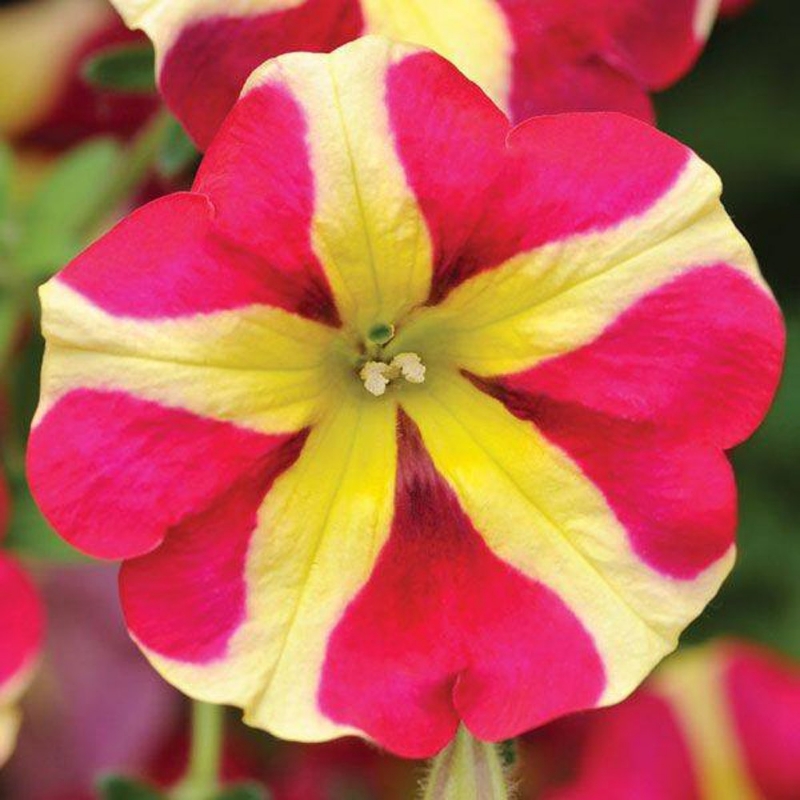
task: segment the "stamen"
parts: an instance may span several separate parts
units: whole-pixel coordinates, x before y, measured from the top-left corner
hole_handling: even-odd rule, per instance
[[[419,356],[415,353],[401,353],[394,358],[390,366],[398,368],[403,377],[409,382],[415,384],[419,384],[423,383],[425,379],[426,369]]]
[[[389,374],[390,370],[390,366],[382,362],[372,361],[368,361],[362,368],[359,374],[367,390],[372,394],[377,397],[384,395],[390,382]]]
[[[401,377],[413,384],[422,384],[425,380],[426,368],[421,359],[416,353],[400,353],[389,364],[379,361],[372,360],[365,363],[360,370],[359,375],[367,391],[377,397],[383,396],[391,382]]]

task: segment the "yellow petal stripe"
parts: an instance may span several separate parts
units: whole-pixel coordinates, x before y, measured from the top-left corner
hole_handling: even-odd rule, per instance
[[[4,706],[0,705],[0,769],[5,764],[13,751],[21,721],[21,715],[17,707],[13,706]]]
[[[438,339],[435,357],[457,362],[462,368],[482,376],[494,376],[518,372],[591,342],[628,307],[664,283],[695,267],[724,263],[741,270],[768,293],[749,245],[736,229],[719,201],[720,185],[716,173],[694,156],[673,188],[647,212],[604,232],[578,235],[516,257],[496,269],[479,274],[455,290],[439,307],[420,314],[396,341],[395,347],[418,351],[435,327]]]
[[[156,45],[158,57],[162,57],[184,27],[194,21],[210,17],[247,17],[287,10],[303,5],[306,0],[226,0],[222,2],[218,0],[111,0],[111,4],[115,7],[130,28],[143,30]]]
[[[317,741],[354,732],[327,719],[318,709],[316,700],[328,637],[351,600],[367,580],[391,527],[396,469],[396,407],[390,402],[358,394],[345,394],[338,406],[314,428],[297,463],[276,482],[259,513],[259,522],[248,556],[246,575],[248,589],[247,620],[233,638],[226,658],[205,666],[184,664],[148,653],[157,670],[187,693],[204,700],[234,704],[245,708],[247,722],[292,740]]]
[[[496,0],[452,0],[433,2],[426,0],[361,0],[367,31],[431,48],[450,60],[468,77],[479,85],[505,111],[509,111],[514,44],[507,20]]]
[[[697,0],[693,25],[695,36],[699,41],[704,42],[710,34],[718,14],[721,0]]]
[[[655,675],[652,688],[669,700],[687,740],[698,775],[702,800],[718,800],[722,798],[734,798],[738,800],[759,800],[761,795],[749,776],[744,755],[737,737],[733,712],[726,697],[724,678],[726,655],[724,647],[711,646],[680,653]]]
[[[18,702],[30,684],[34,674],[35,659],[22,667],[11,679],[0,685],[0,769],[3,766],[13,752],[22,718]]]
[[[598,490],[563,452],[546,441],[533,426],[512,416],[504,406],[457,375],[433,371],[423,391],[407,391],[402,405],[416,423],[436,466],[453,489],[472,522],[498,557],[557,593],[592,636],[606,669],[607,685],[601,704],[615,703],[629,694],[655,664],[676,646],[679,633],[706,606],[733,564],[733,549],[693,581],[673,580],[648,568],[632,550],[625,531]]]
[[[375,37],[367,37],[350,44],[325,57],[309,54],[293,54],[270,61],[251,76],[243,94],[265,83],[285,86],[304,108],[308,127],[308,139],[316,191],[312,238],[335,295],[342,319],[351,329],[363,336],[376,323],[396,324],[412,308],[426,301],[429,294],[432,274],[432,248],[428,230],[395,149],[384,97],[387,70],[415,50]]]
[[[79,388],[126,392],[136,397],[266,433],[292,432],[307,426],[318,416],[323,392],[329,383],[330,355],[335,330],[276,308],[260,306],[173,319],[143,320],[110,315],[56,278],[42,288],[43,331],[48,343],[42,379],[42,398],[38,413],[40,419],[62,395]]]

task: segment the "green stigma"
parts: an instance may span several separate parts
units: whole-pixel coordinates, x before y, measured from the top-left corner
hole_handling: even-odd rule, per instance
[[[367,335],[368,340],[372,343],[381,346],[385,345],[393,339],[395,334],[395,329],[393,325],[380,323],[371,327]]]

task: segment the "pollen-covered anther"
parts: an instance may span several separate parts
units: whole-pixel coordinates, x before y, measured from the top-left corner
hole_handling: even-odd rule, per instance
[[[367,390],[372,394],[377,397],[384,395],[390,382],[389,372],[391,366],[383,362],[373,361],[368,361],[362,368],[359,374]]]
[[[416,353],[401,353],[394,358],[390,366],[398,368],[403,377],[410,383],[419,384],[423,383],[425,379],[426,367]]]
[[[367,391],[377,397],[384,395],[390,382],[402,376],[408,383],[419,384],[424,383],[426,368],[419,356],[414,353],[400,353],[389,364],[379,361],[367,361],[358,373]]]

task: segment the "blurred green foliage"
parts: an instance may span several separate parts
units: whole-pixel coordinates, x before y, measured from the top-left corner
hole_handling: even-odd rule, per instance
[[[795,238],[800,210],[800,74],[797,31],[800,26],[800,6],[793,0],[761,0],[744,16],[720,24],[695,72],[658,100],[660,127],[689,144],[722,174],[726,206],[753,246],[764,272],[787,316],[789,335],[786,371],[775,406],[759,433],[733,453],[740,493],[739,560],[722,592],[686,636],[691,642],[724,633],[745,636],[773,645],[800,659],[800,275]]]
[[[102,800],[166,800],[166,796],[154,789],[150,786],[128,778],[119,776],[108,776],[98,781],[98,790]]]
[[[32,194],[19,196],[15,188],[17,165],[10,149],[0,142],[0,391],[8,400],[13,413],[3,421],[2,457],[14,499],[10,527],[4,544],[30,559],[73,561],[82,558],[56,535],[42,517],[29,493],[24,477],[24,445],[28,427],[37,401],[42,342],[35,330],[38,325],[37,287],[79,252],[107,214],[108,199],[122,168],[122,147],[112,139],[97,138],[75,148],[62,156]]]
[[[222,788],[210,799],[206,793],[202,797],[195,793],[182,795],[180,789],[165,794],[155,789],[149,784],[125,777],[113,775],[102,778],[98,783],[98,790],[102,800],[267,800],[268,794],[263,788],[254,783],[244,783]]]
[[[102,88],[126,92],[151,93],[156,91],[155,68],[155,53],[151,44],[146,43],[131,45],[114,45],[103,50],[88,60],[83,66],[83,75],[87,81]]]

